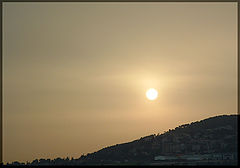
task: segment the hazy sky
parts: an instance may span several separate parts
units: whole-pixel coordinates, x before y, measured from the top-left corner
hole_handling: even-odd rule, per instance
[[[156,133],[162,133],[179,125],[221,114],[237,114],[237,3],[108,3],[3,3],[3,131],[3,162],[20,161],[31,161],[37,158],[73,157],[78,159],[81,155],[99,150],[104,147],[134,140],[144,136]],[[159,97],[154,101],[148,100],[145,95],[146,90],[153,87],[159,91]]]

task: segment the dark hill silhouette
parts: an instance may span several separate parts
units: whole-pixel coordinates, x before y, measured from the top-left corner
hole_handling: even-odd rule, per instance
[[[34,160],[32,163],[26,163],[29,165],[78,165],[125,164],[149,164],[155,162],[154,158],[159,155],[171,156],[184,155],[192,155],[199,154],[197,155],[210,154],[219,154],[223,153],[234,154],[232,159],[236,160],[237,144],[238,122],[237,124],[238,115],[222,115],[218,116],[212,117],[199,121],[188,124],[181,125],[162,134],[155,135],[155,134],[140,138],[131,142],[113,145],[113,146],[106,147],[98,151],[84,155],[77,159],[71,159],[67,158],[65,159],[57,158],[53,160],[47,159]],[[24,163],[15,162],[10,165],[19,165]]]

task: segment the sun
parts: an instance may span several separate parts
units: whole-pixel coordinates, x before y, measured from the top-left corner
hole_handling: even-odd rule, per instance
[[[152,88],[151,88],[147,90],[146,93],[146,97],[150,100],[155,100],[158,96],[158,91],[156,89]]]

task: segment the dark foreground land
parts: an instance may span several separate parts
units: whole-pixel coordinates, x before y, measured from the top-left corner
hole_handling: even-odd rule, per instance
[[[30,163],[22,163],[16,162],[6,164],[9,165],[237,165],[238,163],[238,123],[237,123],[239,115],[223,115],[205,119],[200,121],[190,123],[179,126],[162,134],[150,135],[131,142],[110,146],[93,153],[89,153],[76,159],[62,158],[57,158],[52,160],[48,159],[36,159]]]

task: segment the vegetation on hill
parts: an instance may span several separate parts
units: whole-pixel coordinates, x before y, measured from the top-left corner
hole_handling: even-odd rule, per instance
[[[237,136],[238,130],[237,121],[238,115],[222,115],[220,116],[212,117],[199,121],[188,124],[181,125],[171,130],[171,129],[164,133],[155,135],[155,134],[140,138],[131,142],[121,144],[117,144],[112,146],[106,147],[96,152],[83,155],[77,159],[73,159],[65,158],[66,159],[57,158],[53,160],[47,159],[37,159],[30,163],[26,163],[29,165],[72,165],[117,164],[140,164],[149,163],[154,161],[154,157],[160,155],[170,155],[193,154],[222,153],[221,152],[237,153]],[[19,165],[24,163],[15,162],[11,165]]]

